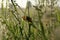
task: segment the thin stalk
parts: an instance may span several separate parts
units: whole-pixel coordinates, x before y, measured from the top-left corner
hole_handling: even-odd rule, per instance
[[[30,39],[31,33],[31,24],[29,22],[29,32],[28,36]]]
[[[31,25],[28,21],[29,27],[28,39],[29,40],[29,39],[31,35]],[[30,18],[29,10],[29,6],[28,9],[28,15]]]
[[[16,17],[15,14],[11,13],[14,15],[18,22],[18,26],[20,29],[20,31],[23,37],[22,30],[22,29],[20,25],[20,21],[19,18]],[[18,13],[16,14],[19,14],[17,11],[16,5],[13,3],[13,0],[11,0],[12,3],[16,12]],[[19,15],[17,15],[17,16],[18,16]]]
[[[20,21],[16,16],[13,11],[11,11],[14,16],[20,25]]]
[[[20,6],[16,3],[16,4],[23,13],[25,14],[25,13]]]
[[[14,3],[13,4],[13,0],[11,0],[12,3],[14,7],[14,9],[17,13],[18,14],[16,18],[19,22],[20,25],[20,21],[18,16],[19,14],[17,11],[17,9]],[[15,15],[15,14],[14,13],[14,15]],[[18,18],[17,19],[17,17],[18,17]]]
[[[28,6],[28,15],[30,18],[29,8]]]
[[[44,40],[48,40],[46,37],[43,24],[41,21],[41,16],[39,12],[38,10],[38,13],[39,21],[40,25],[42,34],[44,38]]]
[[[28,35],[28,40],[29,40],[29,39],[31,35],[31,25],[28,21],[29,26]],[[30,18],[29,8],[29,4],[27,8],[28,8],[28,15]]]
[[[7,11],[8,9],[7,8],[8,4],[7,6],[8,2],[8,0],[6,0],[6,7],[4,15],[5,17],[5,21],[7,21]]]
[[[2,17],[4,16],[4,10],[3,6],[4,8],[3,1],[4,0],[2,0],[1,5],[1,11],[3,12],[1,12],[3,16]]]

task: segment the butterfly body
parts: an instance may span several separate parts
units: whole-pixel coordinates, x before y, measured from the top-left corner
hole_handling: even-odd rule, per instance
[[[22,16],[23,20],[30,22],[32,22],[32,18],[31,18],[28,16],[23,16],[23,18]]]

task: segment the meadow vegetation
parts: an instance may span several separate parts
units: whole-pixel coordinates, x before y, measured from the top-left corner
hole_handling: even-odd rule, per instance
[[[38,0],[38,5],[32,5],[30,1],[27,2],[27,4],[26,8],[21,8],[16,2],[16,1],[11,0],[11,2],[10,4],[8,0],[6,0],[6,8],[4,8],[3,1],[3,0],[2,1],[0,11],[0,27],[1,25],[0,30],[2,31],[1,35],[2,34],[0,38],[0,40],[60,40],[58,39],[54,39],[56,38],[55,33],[55,29],[59,27],[60,27],[59,23],[60,25],[60,7],[58,6],[57,5],[57,1],[55,0],[51,1],[53,0],[48,1],[50,0],[46,0],[41,1],[43,0]],[[32,18],[32,22],[30,22],[23,20],[22,16],[23,17],[24,16],[28,16]],[[48,4],[51,3],[50,5]],[[44,2],[46,1],[46,3]]]

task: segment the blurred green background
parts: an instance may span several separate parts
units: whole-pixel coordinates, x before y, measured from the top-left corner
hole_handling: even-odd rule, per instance
[[[1,4],[0,13],[0,40],[60,40],[60,34],[59,36],[60,32],[60,7],[58,4],[57,6],[58,0],[34,0],[35,1],[35,5],[33,5],[31,1],[32,1],[33,0],[29,1],[30,0],[27,0],[26,7],[24,8],[17,4],[19,3],[15,2],[18,0],[6,0],[5,3],[6,1],[6,5],[4,5],[4,1],[5,0],[1,0],[0,6]],[[23,18],[23,16],[27,16],[31,18],[32,20],[32,22],[30,22],[23,20],[22,16]],[[5,6],[7,7],[4,7]]]

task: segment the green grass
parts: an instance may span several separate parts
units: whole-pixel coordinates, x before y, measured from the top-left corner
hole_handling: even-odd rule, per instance
[[[3,21],[1,23],[6,25],[7,32],[6,35],[4,33],[3,40],[50,40],[52,38],[51,35],[53,32],[53,26],[52,28],[49,24],[48,27],[46,25],[45,27],[43,23],[45,23],[41,21],[42,18],[45,12],[42,12],[43,7],[42,9],[41,7],[41,10],[35,10],[34,8],[30,8],[29,11],[30,11],[29,14],[32,19],[33,19],[32,22],[33,23],[30,23],[26,21],[22,20],[21,16],[25,15],[24,14],[27,15],[28,15],[28,11],[25,9],[22,10],[26,10],[26,13],[21,12],[21,10],[15,6],[13,2],[12,2],[14,9],[12,10],[5,8],[2,7],[1,11],[0,12],[1,13],[0,18],[2,18]],[[58,14],[54,14],[57,15],[58,20],[60,21],[60,16],[59,15],[60,11],[59,13],[59,9],[57,12]],[[56,23],[54,25],[58,24],[57,23],[57,20]],[[7,10],[7,11],[4,10],[8,9]],[[6,11],[6,16],[5,14]],[[13,12],[13,10],[14,10],[14,11]],[[17,13],[14,13],[15,12]],[[33,15],[32,16],[32,14],[33,14]],[[36,19],[36,20],[35,21],[35,19]],[[50,20],[49,19],[49,21],[50,21]],[[31,24],[31,25],[30,26],[30,24]],[[23,13],[23,14],[22,14],[22,13]]]

